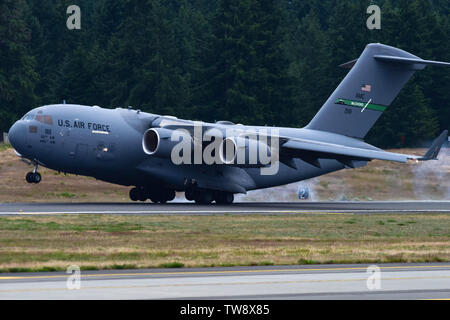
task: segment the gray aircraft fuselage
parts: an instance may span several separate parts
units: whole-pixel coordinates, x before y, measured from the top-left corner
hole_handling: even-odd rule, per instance
[[[212,189],[223,190],[225,179],[231,182],[224,190],[235,193],[286,184],[314,177],[345,168],[344,164],[332,159],[321,160],[321,169],[295,158],[296,170],[281,163],[277,175],[260,175],[260,168],[242,168],[225,165],[175,165],[170,160],[147,155],[142,149],[142,136],[156,118],[174,120],[174,117],[166,117],[134,110],[118,108],[114,109],[77,105],[62,104],[45,106],[34,109],[14,124],[9,133],[9,138],[16,151],[23,157],[53,170],[75,174],[94,177],[99,180],[127,186],[143,186],[153,187],[161,184],[179,191],[184,190],[186,179],[192,179]],[[314,140],[332,142],[374,149],[369,145],[359,140],[331,133],[305,129],[279,128],[280,135]],[[232,125],[240,129],[258,129],[262,127]],[[227,128],[231,125],[212,124],[221,127]],[[35,120],[40,114],[42,121]],[[176,119],[184,123],[189,121]],[[236,184],[244,188],[236,188]]]

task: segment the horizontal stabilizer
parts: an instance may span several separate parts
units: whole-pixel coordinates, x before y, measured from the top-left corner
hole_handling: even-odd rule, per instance
[[[378,55],[373,55],[376,60],[394,63],[409,64],[429,65],[440,66],[450,66],[450,63],[437,61],[427,60],[422,59],[418,58],[409,58],[396,56]],[[358,60],[359,59],[356,59],[349,61],[338,66],[340,67],[350,69],[355,65]]]
[[[436,160],[442,146],[445,142],[447,140],[448,134],[448,130],[446,130],[442,132],[442,133],[433,143],[429,150],[428,151],[423,157],[418,158],[418,160],[423,161],[432,160]]]
[[[401,57],[397,56],[377,55],[373,55],[376,60],[387,62],[403,64],[410,64],[412,65],[417,64],[424,65],[445,66],[450,66],[450,63],[437,61],[427,60],[425,60],[418,58]]]

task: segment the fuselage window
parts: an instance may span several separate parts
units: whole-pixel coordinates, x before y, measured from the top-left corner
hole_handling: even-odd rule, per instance
[[[37,130],[37,126],[29,126],[29,132],[32,133],[37,133],[38,129]]]

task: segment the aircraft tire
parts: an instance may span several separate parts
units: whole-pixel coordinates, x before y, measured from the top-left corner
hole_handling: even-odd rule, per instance
[[[129,193],[129,196],[132,201],[138,201],[139,199],[139,190],[136,188],[132,188]]]
[[[175,190],[167,190],[167,201],[173,201],[175,199],[176,195],[176,194]]]
[[[33,174],[32,172],[28,172],[26,175],[26,181],[31,184],[32,182],[33,184]]]
[[[161,201],[153,195],[151,195],[150,198],[149,198],[152,203],[158,203]]]
[[[148,199],[149,198],[151,202],[156,203],[161,203],[164,197],[163,196],[161,193],[155,190],[154,190],[150,192],[149,193]]]
[[[145,189],[141,188],[142,189],[138,189],[138,200],[142,202],[144,202],[149,198]]]
[[[194,201],[195,199],[195,195],[192,188],[188,188],[185,192],[185,196],[186,200],[190,201]]]
[[[211,191],[208,191],[204,190],[206,191],[199,192],[196,197],[195,202],[198,204],[205,204],[203,205],[211,204],[213,200],[213,195]]]
[[[219,192],[215,198],[215,202],[218,204],[222,204],[225,205],[232,204],[234,200],[234,196],[232,193],[222,192],[220,194]]]
[[[41,182],[42,178],[40,173],[36,172],[37,173],[32,173],[32,177],[33,183],[37,184]]]
[[[176,195],[175,191],[170,189],[166,189],[151,196],[153,197],[155,201],[152,200],[152,202],[164,204],[175,199]]]

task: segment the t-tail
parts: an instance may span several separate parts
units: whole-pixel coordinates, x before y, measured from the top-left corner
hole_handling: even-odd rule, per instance
[[[356,138],[363,139],[381,115],[391,104],[400,91],[416,71],[424,69],[427,65],[450,66],[450,63],[426,60],[422,59],[403,50],[382,44],[369,44],[358,59],[345,63],[340,66],[351,69],[347,75],[332,94],[306,128],[310,129],[330,132]]]

